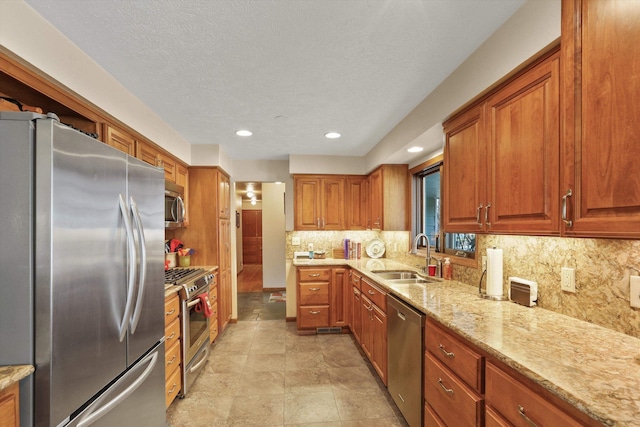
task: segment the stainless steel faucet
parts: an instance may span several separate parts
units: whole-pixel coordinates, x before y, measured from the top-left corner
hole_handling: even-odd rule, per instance
[[[428,272],[428,266],[431,258],[430,247],[430,243],[429,239],[427,235],[423,233],[419,233],[415,238],[410,253],[415,255],[417,252],[418,244],[421,238],[427,239],[426,240],[426,244],[427,254],[425,259],[425,263],[424,272]]]

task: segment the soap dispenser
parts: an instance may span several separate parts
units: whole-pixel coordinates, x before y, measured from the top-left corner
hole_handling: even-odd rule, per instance
[[[444,264],[443,267],[443,279],[447,280],[451,280],[452,278],[452,266],[450,260],[450,258],[445,258]]]

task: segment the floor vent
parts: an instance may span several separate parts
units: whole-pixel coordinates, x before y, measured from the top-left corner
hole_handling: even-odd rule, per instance
[[[320,334],[340,333],[342,332],[342,328],[340,327],[325,327],[321,328],[317,328],[317,333]]]

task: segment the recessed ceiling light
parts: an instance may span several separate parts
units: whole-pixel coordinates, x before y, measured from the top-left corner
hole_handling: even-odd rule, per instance
[[[412,153],[417,153],[423,151],[423,149],[424,148],[415,146],[416,147],[412,147],[406,150],[409,152]]]
[[[251,136],[252,134],[252,132],[248,130],[238,130],[237,132],[236,130],[236,135],[241,136]]]
[[[340,133],[334,132],[329,132],[325,134],[325,137],[331,139],[335,139],[340,137],[341,135]]]

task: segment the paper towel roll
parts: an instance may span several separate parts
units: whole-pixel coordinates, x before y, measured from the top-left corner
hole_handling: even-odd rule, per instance
[[[494,248],[487,248],[487,271],[486,294],[489,296],[503,296],[503,253],[502,249]]]

